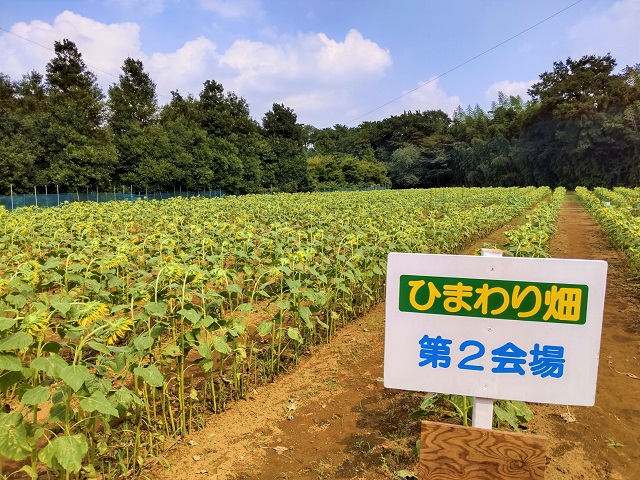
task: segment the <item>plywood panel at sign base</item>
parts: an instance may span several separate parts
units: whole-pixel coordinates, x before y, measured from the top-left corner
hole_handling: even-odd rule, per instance
[[[543,480],[546,463],[546,439],[540,436],[490,430],[423,421],[422,426],[420,451],[419,480]]]

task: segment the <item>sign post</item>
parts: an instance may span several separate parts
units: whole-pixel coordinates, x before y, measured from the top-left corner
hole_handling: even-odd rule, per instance
[[[473,407],[472,426],[478,428],[491,429],[493,422],[493,410],[494,398],[473,397]],[[481,251],[481,256],[496,257],[502,257],[502,250],[496,249],[491,249],[483,248]]]
[[[385,337],[384,386],[389,388],[474,396],[473,427],[491,429],[494,399],[590,406],[594,404],[605,293],[607,265],[605,261],[585,260],[522,258],[494,256],[435,255],[391,253],[388,258]]]

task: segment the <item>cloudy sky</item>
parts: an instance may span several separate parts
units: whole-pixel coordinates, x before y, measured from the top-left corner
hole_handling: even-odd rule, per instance
[[[67,38],[75,42],[103,89],[116,82],[125,57],[139,58],[157,85],[158,101],[165,103],[173,90],[198,95],[205,80],[212,78],[248,101],[252,116],[259,121],[274,103],[282,103],[297,112],[299,122],[321,127],[343,124],[354,126],[365,120],[376,120],[408,110],[441,109],[450,114],[459,105],[478,104],[487,110],[499,91],[526,96],[526,90],[543,72],[552,70],[554,62],[589,54],[612,54],[620,68],[640,62],[640,0],[339,0],[0,0],[0,71],[17,80],[32,69],[45,74],[45,64],[53,57],[53,41]]]

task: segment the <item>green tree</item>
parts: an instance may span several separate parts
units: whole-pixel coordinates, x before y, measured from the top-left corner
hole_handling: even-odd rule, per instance
[[[104,126],[105,110],[102,93],[97,84],[95,75],[88,70],[75,44],[67,39],[54,43],[55,56],[46,66],[46,84],[48,92],[50,115],[45,134],[41,140],[45,157],[49,163],[44,180],[69,189],[98,186],[104,188],[110,185],[117,159],[117,154],[110,131]]]
[[[168,141],[162,129],[157,128],[158,108],[154,83],[145,71],[141,61],[128,58],[124,61],[118,83],[111,86],[108,91],[108,123],[115,136],[114,142],[118,153],[118,163],[115,174],[118,183],[135,186],[136,188],[155,189],[167,184],[175,176],[175,172],[171,171],[166,157],[169,153],[167,149]],[[161,174],[162,168],[170,170]]]
[[[303,129],[301,125],[297,123],[297,116],[292,109],[280,104],[274,103],[272,109],[265,114],[262,123],[262,132],[268,144],[268,149],[262,152],[263,168],[263,185],[265,189],[275,188],[286,192],[307,191],[310,186],[306,155],[305,156]]]
[[[231,175],[228,179],[220,181],[219,186],[226,185],[235,192],[259,192],[262,176],[260,154],[266,148],[259,131],[259,126],[256,121],[251,118],[248,105],[244,98],[238,96],[232,92],[225,93],[222,85],[212,80],[206,80],[199,97],[198,106],[200,125],[215,142],[219,151],[212,150],[214,154],[222,163],[219,170],[227,173],[222,175]],[[235,159],[240,159],[241,169],[239,170],[233,166]],[[223,159],[229,155],[230,162],[225,166]],[[234,176],[239,174],[240,178]]]
[[[529,91],[534,100],[535,108],[528,109],[521,140],[523,147],[520,151],[525,153],[524,161],[530,169],[548,171],[545,176],[551,185],[560,184],[571,187],[581,184],[587,186],[610,186],[626,184],[632,172],[637,171],[638,153],[638,137],[632,122],[627,122],[625,114],[636,99],[640,98],[640,92],[633,80],[633,68],[624,70],[621,74],[614,73],[616,62],[611,55],[601,56],[587,55],[578,60],[568,58],[566,62],[555,62],[553,71],[540,74],[540,81],[533,85]]]
[[[423,158],[420,149],[413,145],[407,145],[396,150],[392,155],[389,170],[389,176],[395,187],[406,188],[416,188],[421,186],[421,179],[424,159]]]

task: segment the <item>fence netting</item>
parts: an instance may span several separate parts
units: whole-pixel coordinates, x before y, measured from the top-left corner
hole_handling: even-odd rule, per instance
[[[15,194],[8,196],[0,196],[0,206],[4,206],[8,210],[29,206],[48,207],[55,207],[67,202],[88,202],[135,201],[139,199],[156,200],[161,200],[176,197],[184,197],[189,198],[197,196],[209,198],[213,198],[225,196],[225,192],[219,189],[213,190],[137,193],[129,192],[125,193],[117,192],[89,192],[34,194]]]

